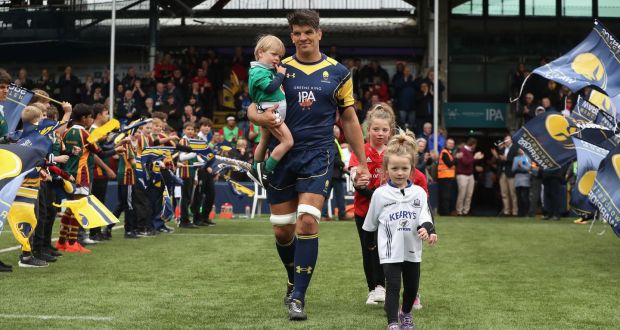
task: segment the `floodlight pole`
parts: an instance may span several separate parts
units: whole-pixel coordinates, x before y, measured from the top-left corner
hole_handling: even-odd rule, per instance
[[[112,0],[111,19],[111,28],[110,61],[110,66],[109,70],[110,74],[109,79],[109,114],[111,120],[114,116],[114,104],[115,78],[115,44],[116,6],[116,0]]]
[[[438,153],[438,122],[439,100],[439,69],[438,71],[439,63],[439,0],[434,0],[434,40],[433,49],[434,47],[433,66],[434,75],[433,84],[434,85],[433,92],[433,130],[434,128],[433,134],[434,144],[433,144],[435,153]]]

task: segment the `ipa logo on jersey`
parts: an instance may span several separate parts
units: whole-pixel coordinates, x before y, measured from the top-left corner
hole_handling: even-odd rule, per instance
[[[576,127],[571,127],[568,122],[566,118],[562,115],[556,114],[552,114],[547,117],[545,122],[545,126],[550,136],[557,141],[564,142],[570,139],[571,134],[576,132]]]
[[[593,82],[597,82],[601,88],[605,89],[607,85],[607,75],[604,66],[602,62],[595,54],[589,52],[577,55],[571,64],[571,68],[577,73],[581,75],[585,78]]]
[[[316,99],[313,92],[311,91],[301,91],[299,92],[298,93],[298,102],[299,104],[302,108],[302,110],[310,110],[310,109],[312,105],[316,100]]]

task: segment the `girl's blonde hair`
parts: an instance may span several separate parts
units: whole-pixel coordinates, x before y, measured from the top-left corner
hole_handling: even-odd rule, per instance
[[[394,135],[389,141],[387,145],[387,148],[384,154],[383,165],[384,172],[387,169],[390,156],[394,155],[402,157],[406,157],[410,159],[411,169],[413,171],[417,162],[417,143],[415,139],[415,135],[410,130],[404,131],[401,130],[398,134]]]
[[[393,134],[395,127],[395,117],[394,112],[391,106],[384,102],[380,102],[372,106],[372,107],[368,112],[365,120],[367,128],[369,129],[375,119],[379,119],[386,120],[390,128],[390,135]]]
[[[259,60],[259,52],[262,51],[275,50],[277,54],[283,57],[285,53],[285,47],[280,39],[273,35],[264,35],[259,38],[255,47],[254,54],[257,61]]]

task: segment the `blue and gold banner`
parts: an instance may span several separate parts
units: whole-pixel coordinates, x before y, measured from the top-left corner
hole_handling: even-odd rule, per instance
[[[614,96],[620,93],[620,42],[602,23],[595,21],[594,27],[591,33],[578,45],[564,55],[549,63],[532,71],[548,79],[553,80],[567,87],[574,92],[588,86],[594,85],[605,91],[607,95]]]
[[[17,176],[13,178],[0,189],[0,232],[2,232],[3,227],[6,222],[9,212],[16,197],[18,191],[25,177],[36,169],[32,168],[28,170],[23,172]]]
[[[576,180],[571,193],[570,205],[573,211],[583,216],[589,216],[596,212],[596,207],[589,201],[588,196],[594,183],[600,163],[608,154],[609,150],[597,146],[574,137],[573,138],[577,155],[577,167]]]
[[[117,223],[120,221],[116,218],[110,210],[93,195],[90,195],[77,200],[65,200],[61,205],[53,204],[56,206],[70,208],[80,225],[84,228],[95,228]]]
[[[552,168],[559,168],[568,163],[576,158],[575,145],[570,137],[578,132],[575,122],[571,118],[567,118],[556,112],[546,112],[535,117],[527,123],[513,135],[513,140],[522,148],[529,158],[543,168],[547,169]]]
[[[589,194],[589,200],[598,208],[600,217],[611,225],[617,235],[620,231],[620,147],[616,147],[615,149],[611,150],[600,164],[591,190]]]
[[[13,132],[17,127],[21,119],[21,114],[23,110],[31,100],[34,94],[33,92],[27,89],[18,86],[14,84],[10,84],[8,93],[6,101],[0,103],[3,107],[4,116],[8,127],[8,132]]]
[[[610,97],[607,95],[594,89],[593,89],[589,96],[588,101],[592,104],[603,110],[612,117],[614,117],[616,122],[620,120],[620,116],[618,112],[620,111],[620,94],[613,97]]]

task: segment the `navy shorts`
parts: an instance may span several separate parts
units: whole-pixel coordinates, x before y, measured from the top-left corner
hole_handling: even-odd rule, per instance
[[[335,150],[332,143],[332,148],[325,149],[319,148],[290,151],[283,157],[274,170],[273,174],[267,189],[267,199],[270,204],[277,204],[289,201],[297,198],[299,193],[308,192],[322,195],[327,198],[329,195],[329,186],[333,171]]]

